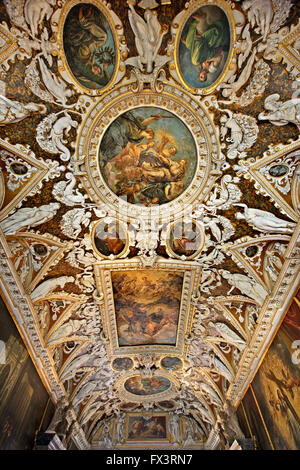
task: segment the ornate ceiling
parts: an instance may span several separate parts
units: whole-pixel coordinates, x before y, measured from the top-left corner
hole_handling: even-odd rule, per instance
[[[300,31],[297,5],[290,0],[196,1],[147,0],[109,3],[98,0],[4,0],[0,4],[1,21],[0,30],[0,125],[1,209],[0,214],[1,286],[3,294],[45,385],[59,409],[51,427],[64,415],[71,435],[79,448],[178,447],[215,448],[221,427],[231,428],[227,410],[239,403],[273,335],[298,284],[299,186],[299,109]]]

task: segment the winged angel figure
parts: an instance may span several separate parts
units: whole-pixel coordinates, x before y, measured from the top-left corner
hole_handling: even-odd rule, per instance
[[[37,36],[40,27],[42,23],[45,18],[49,20],[53,12],[52,6],[54,6],[57,0],[21,0],[17,1],[13,0],[4,0],[4,4],[9,15],[13,23],[29,32],[27,24],[29,25],[31,36],[33,37]]]
[[[146,69],[146,72],[150,74],[153,68],[153,64],[162,65],[170,59],[167,57],[159,56],[158,52],[162,42],[163,37],[167,31],[162,28],[157,18],[157,14],[153,11],[149,9],[146,9],[144,15],[144,19],[138,15],[131,4],[128,5],[130,9],[128,13],[129,21],[135,36],[135,43],[139,56],[127,59],[126,63],[129,65],[138,66],[142,72]]]

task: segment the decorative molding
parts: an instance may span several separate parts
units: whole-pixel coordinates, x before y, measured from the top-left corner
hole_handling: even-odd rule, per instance
[[[184,273],[184,278],[181,296],[181,301],[179,319],[177,330],[177,338],[175,346],[159,344],[144,345],[138,346],[119,346],[113,294],[111,279],[111,271],[141,270],[145,269],[141,258],[137,257],[123,261],[119,260],[112,262],[104,261],[99,264],[94,265],[96,283],[98,291],[104,293],[104,299],[100,306],[101,313],[106,334],[109,340],[108,348],[110,357],[119,356],[132,356],[149,352],[157,354],[185,356],[186,350],[186,346],[184,343],[186,332],[190,330],[194,308],[191,304],[192,296],[196,295],[201,272],[199,264],[192,262],[186,262],[156,258],[151,268],[157,271],[178,271]]]

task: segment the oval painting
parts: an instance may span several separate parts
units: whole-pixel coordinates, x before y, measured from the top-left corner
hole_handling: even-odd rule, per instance
[[[167,378],[158,376],[156,377],[149,378],[138,376],[134,376],[127,379],[124,384],[125,389],[129,392],[135,395],[147,396],[164,392],[170,388],[171,382]]]
[[[269,172],[270,176],[274,177],[279,178],[285,175],[289,171],[289,167],[287,165],[283,165],[278,164],[274,165],[269,169]]]
[[[28,171],[28,166],[27,168],[24,164],[17,162],[13,162],[12,164],[11,162],[10,168],[13,173],[19,176],[19,175],[21,176],[25,175]]]
[[[108,257],[112,255],[115,256],[121,255],[126,246],[127,241],[127,237],[124,229],[122,225],[118,221],[113,219],[114,220],[101,220],[96,226],[94,232],[93,238],[94,244],[99,254],[105,257]]]
[[[204,5],[195,10],[188,18],[184,26],[179,38],[177,57],[180,73],[184,80],[190,87],[197,88],[206,88],[211,86],[217,81],[225,66],[229,53],[231,40],[230,39],[230,26],[227,16],[221,8],[215,5]]]
[[[71,8],[66,18],[63,31],[63,45],[67,61],[70,69],[74,77],[82,86],[92,90],[104,88],[110,81],[115,69],[115,62],[116,50],[115,43],[111,28],[107,19],[103,13],[94,5],[87,3],[80,3]]]
[[[120,405],[120,407],[121,409],[127,411],[125,410],[130,410],[135,408],[140,405],[136,404],[138,403],[132,403],[128,402],[130,403],[124,403]]]
[[[112,368],[118,371],[128,370],[132,369],[134,364],[133,363],[132,359],[128,357],[123,357],[125,358],[117,358],[113,360],[112,364]]]
[[[176,357],[172,357],[166,356],[168,357],[164,357],[161,362],[161,366],[167,370],[171,370],[173,371],[181,369],[183,367],[183,363],[181,359]]]
[[[258,247],[254,245],[252,246],[248,246],[245,251],[245,253],[248,258],[252,258],[256,256],[258,252]]]
[[[193,221],[183,222],[185,221],[180,221],[175,224],[171,228],[168,242],[170,250],[172,251],[175,256],[182,257],[190,258],[196,255],[203,247],[204,239],[202,232],[198,224]]]
[[[48,250],[47,246],[43,244],[38,243],[33,245],[33,250],[36,255],[40,257],[43,257],[47,255],[48,254]]]
[[[164,401],[158,402],[158,406],[159,406],[164,409],[169,410],[171,410],[175,408],[176,406],[175,402],[168,400]]]
[[[99,161],[102,177],[110,189],[119,197],[132,204],[141,204],[146,206],[166,204],[181,195],[192,181],[197,167],[197,151],[194,139],[188,127],[174,114],[166,110],[154,107],[141,107],[127,111],[114,120],[105,132],[100,145],[99,154]]]

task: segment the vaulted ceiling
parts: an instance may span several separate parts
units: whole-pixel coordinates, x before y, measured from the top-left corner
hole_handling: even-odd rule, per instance
[[[228,407],[237,406],[276,330],[298,282],[299,188],[299,114],[300,34],[298,5],[289,0],[213,1],[152,0],[107,2],[98,0],[3,0],[0,4],[0,163],[1,173],[0,211],[1,289],[43,381],[60,412],[65,411],[69,429],[79,448],[176,447],[214,448],[219,439],[220,422],[226,427]]]

